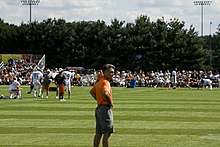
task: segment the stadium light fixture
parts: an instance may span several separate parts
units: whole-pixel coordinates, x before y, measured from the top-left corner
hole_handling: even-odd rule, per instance
[[[21,4],[24,5],[29,5],[30,7],[30,25],[31,23],[31,9],[32,5],[38,5],[40,2],[40,0],[21,0]]]
[[[200,5],[201,7],[201,36],[203,36],[203,6],[206,5],[211,5],[211,2],[213,1],[194,1],[194,5]]]

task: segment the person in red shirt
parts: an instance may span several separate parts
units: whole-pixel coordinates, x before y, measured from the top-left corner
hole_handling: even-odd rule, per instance
[[[96,125],[96,133],[94,137],[94,142],[93,140],[94,147],[98,147],[100,143],[101,137],[102,139],[103,147],[109,147],[109,140],[111,133],[114,133],[113,116],[112,110],[113,106],[112,93],[112,89],[109,81],[111,81],[114,74],[114,71],[115,67],[111,64],[105,64],[102,69],[103,75],[104,76],[101,76],[98,82],[90,91],[91,96],[96,100],[97,104],[96,111],[95,109]],[[103,135],[103,139],[102,137]]]

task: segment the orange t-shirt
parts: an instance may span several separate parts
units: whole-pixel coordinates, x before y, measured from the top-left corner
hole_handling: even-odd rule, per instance
[[[102,77],[99,81],[91,90],[91,92],[95,94],[96,96],[97,105],[98,104],[109,104],[108,101],[107,102],[104,94],[105,91],[109,92],[110,96],[110,100],[112,101],[112,89],[110,85],[109,81]]]

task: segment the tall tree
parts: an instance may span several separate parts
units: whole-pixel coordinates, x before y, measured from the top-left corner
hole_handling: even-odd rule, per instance
[[[211,53],[212,57],[212,64],[214,69],[216,69],[220,70],[220,59],[219,61],[220,55],[220,23],[219,26],[218,26],[216,34],[212,35],[209,41],[209,44],[211,40],[211,50],[212,52],[211,51],[212,55]]]

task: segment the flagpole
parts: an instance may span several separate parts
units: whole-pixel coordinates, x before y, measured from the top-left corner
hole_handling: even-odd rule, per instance
[[[36,69],[44,59],[45,60],[45,53],[36,66],[33,68]],[[45,65],[44,66],[41,70],[43,70],[45,68]],[[45,62],[45,61],[44,61]],[[45,64],[45,63],[44,63]]]

